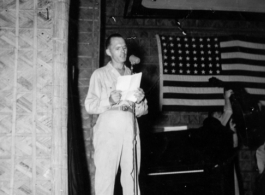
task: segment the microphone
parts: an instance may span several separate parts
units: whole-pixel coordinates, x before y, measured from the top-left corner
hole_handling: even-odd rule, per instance
[[[132,66],[140,63],[140,58],[137,57],[133,55],[132,54],[129,58],[129,60]]]

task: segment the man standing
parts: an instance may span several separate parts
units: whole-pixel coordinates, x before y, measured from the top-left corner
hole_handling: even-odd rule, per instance
[[[93,141],[95,151],[94,156],[94,160],[96,168],[95,177],[95,195],[113,195],[114,190],[115,178],[120,164],[121,170],[121,183],[123,190],[123,195],[134,195],[134,181],[139,181],[134,176],[135,171],[139,172],[140,156],[140,152],[139,129],[138,124],[134,116],[139,117],[148,113],[147,101],[145,98],[144,91],[140,88],[134,92],[137,99],[135,103],[128,101],[121,101],[121,91],[116,90],[117,77],[125,75],[130,75],[131,73],[130,69],[124,65],[127,57],[127,47],[125,41],[121,35],[117,34],[113,34],[106,39],[106,53],[110,58],[110,62],[105,66],[94,71],[91,77],[88,93],[85,102],[86,111],[90,114],[100,114],[93,129],[94,134]],[[138,170],[134,170],[133,162],[135,157],[133,148],[134,134],[136,132],[137,147],[136,147]],[[132,113],[134,109],[136,113]],[[137,185],[139,194],[138,182]]]

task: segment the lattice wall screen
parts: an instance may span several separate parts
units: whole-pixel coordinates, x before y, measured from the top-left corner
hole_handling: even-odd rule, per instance
[[[0,2],[0,114],[0,195],[34,195],[67,194],[67,157],[66,148],[67,88],[67,56],[68,12],[69,4],[68,0],[5,0]]]

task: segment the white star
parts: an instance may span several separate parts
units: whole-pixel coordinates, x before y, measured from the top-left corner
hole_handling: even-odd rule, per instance
[[[186,54],[189,54],[189,51],[187,49]]]
[[[186,60],[189,61],[190,59],[190,57],[186,57]]]
[[[208,43],[210,40],[210,38],[207,38]]]
[[[210,48],[211,46],[212,45],[208,44],[207,47]]]
[[[179,63],[179,66],[182,67],[184,65],[181,63]]]
[[[192,38],[193,43],[195,40],[195,38]]]
[[[216,74],[220,74],[220,71],[219,70],[215,71],[218,73]]]
[[[181,50],[177,50],[179,51],[177,52],[181,54],[183,52]]]
[[[172,43],[170,43],[170,46],[173,47],[175,45]]]
[[[171,65],[174,67],[175,65],[174,61]]]
[[[180,41],[180,39],[181,38],[177,37],[177,41]]]
[[[163,43],[163,46],[166,46],[166,43]]]
[[[199,65],[196,63],[195,62],[194,67],[197,67]]]
[[[200,38],[199,41],[202,42],[203,40],[204,39]]]
[[[171,37],[169,37],[169,40],[173,40],[173,38]]]
[[[212,67],[212,64],[210,62],[209,67]]]
[[[194,57],[194,61],[197,61],[197,57]]]
[[[179,42],[178,47],[181,47],[181,44]]]
[[[185,47],[188,47],[188,44],[185,44]]]
[[[220,67],[220,64],[218,63],[215,65],[218,67]]]
[[[194,50],[193,53],[194,54],[198,53]]]
[[[201,51],[201,54],[204,54],[204,51]]]
[[[212,70],[211,71],[210,69],[209,74],[212,74]]]
[[[204,61],[204,57],[201,57],[201,61]]]
[[[216,50],[215,53],[218,54],[219,52],[220,51]]]
[[[187,63],[187,67],[190,67],[190,65],[191,64]]]
[[[202,70],[202,74],[205,74],[205,72],[206,71]]]
[[[203,62],[202,67],[205,67],[205,64]]]
[[[167,66],[168,64],[169,63],[165,62],[164,65]]]
[[[169,71],[166,69],[163,71],[167,73]]]
[[[192,45],[194,49],[196,46],[195,44]]]
[[[167,59],[169,57],[165,56],[164,55],[164,59]]]
[[[167,51],[167,49],[164,49],[164,53],[168,52]]]
[[[219,59],[219,57],[216,57],[217,62]]]
[[[175,73],[175,69],[174,70],[173,68],[172,73]]]
[[[184,38],[184,41],[188,41],[188,39],[186,38]]]
[[[171,59],[174,60],[175,58],[175,56],[172,56]]]
[[[161,39],[164,40],[165,38],[166,37],[162,36]]]
[[[213,58],[209,57],[208,60],[211,61],[212,59]]]
[[[197,74],[199,72],[196,70],[194,70],[194,74]]]
[[[215,37],[214,41],[218,41],[217,37],[216,39]]]
[[[215,47],[218,47],[218,44],[215,44]]]
[[[181,73],[182,75],[183,71],[182,68],[181,70],[180,68],[179,73]]]
[[[185,71],[188,73],[186,74],[190,74],[190,70]]]
[[[211,51],[209,49],[208,54],[211,54]]]
[[[200,47],[203,48],[204,47],[201,43]]]
[[[182,57],[180,55],[179,60],[182,60]]]
[[[171,50],[171,53],[174,53],[174,50]]]

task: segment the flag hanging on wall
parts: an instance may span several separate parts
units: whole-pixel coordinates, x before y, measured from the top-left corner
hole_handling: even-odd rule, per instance
[[[174,36],[156,35],[159,54],[160,76],[160,107],[162,111],[207,111],[211,109],[223,107],[224,103],[223,94],[224,91],[223,86],[231,86],[231,88],[243,88],[250,97],[265,105],[265,41],[242,37],[180,37]],[[221,86],[214,86],[208,80],[213,77],[221,81],[225,85]]]

